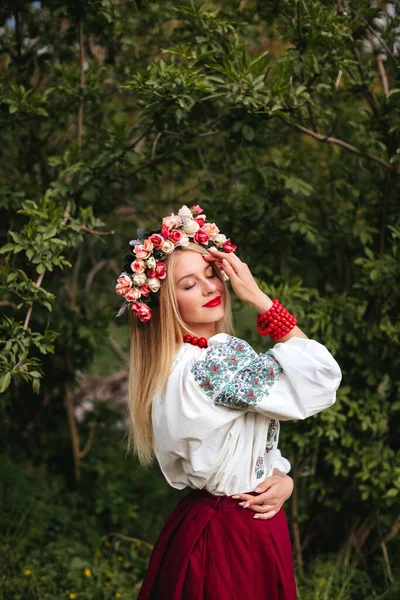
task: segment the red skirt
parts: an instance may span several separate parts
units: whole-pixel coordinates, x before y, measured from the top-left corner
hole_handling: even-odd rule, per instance
[[[259,600],[296,600],[297,596],[291,544],[286,518],[283,508],[272,518],[267,520],[253,519],[254,511],[237,506],[240,500],[234,500],[229,496],[215,496],[203,490],[194,490],[182,499],[166,521],[151,555],[148,568],[137,600],[243,600],[250,597]]]

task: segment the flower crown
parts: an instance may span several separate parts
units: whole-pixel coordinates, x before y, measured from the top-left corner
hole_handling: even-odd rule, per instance
[[[227,253],[234,252],[237,247],[221,233],[215,223],[206,223],[206,215],[202,214],[203,210],[198,204],[189,208],[185,205],[179,210],[178,215],[173,214],[163,218],[161,230],[150,232],[138,229],[137,233],[140,239],[130,241],[129,243],[135,256],[133,260],[131,254],[125,256],[123,271],[118,277],[115,287],[115,292],[124,298],[124,302],[116,316],[122,315],[129,307],[132,311],[143,323],[151,320],[151,309],[149,304],[158,303],[158,293],[161,283],[166,278],[167,267],[163,259],[179,246],[187,246],[191,241],[207,248],[213,246]],[[229,279],[225,273],[224,278]]]

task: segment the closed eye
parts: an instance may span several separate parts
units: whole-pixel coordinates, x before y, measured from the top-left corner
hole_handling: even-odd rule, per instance
[[[190,288],[194,287],[195,284],[192,285],[184,288],[186,290],[192,289]],[[207,278],[213,278],[217,276],[214,274],[211,275],[206,277]]]

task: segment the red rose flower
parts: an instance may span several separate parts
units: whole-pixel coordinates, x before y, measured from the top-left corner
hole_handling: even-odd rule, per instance
[[[151,293],[151,289],[146,285],[145,284],[139,287],[139,292],[140,290],[141,296],[147,297],[145,296],[147,296]]]
[[[156,274],[155,274],[157,278],[157,279],[161,280],[165,279],[167,271],[167,269],[165,263],[158,261],[156,264],[156,270],[155,268]]]
[[[152,234],[148,239],[152,242],[155,249],[159,249],[163,243],[164,242],[164,238],[162,235],[158,234],[154,233],[156,234]]]
[[[203,216],[198,216],[194,219],[199,225],[201,229],[205,223],[205,217]]]
[[[198,215],[202,212],[203,212],[203,209],[198,205],[193,205],[190,210],[195,214]]]
[[[164,239],[168,239],[169,235],[169,229],[165,226],[163,226],[160,233],[161,235]]]
[[[175,244],[177,244],[181,239],[183,235],[183,233],[179,230],[175,229],[171,231],[169,235],[169,239]]]
[[[208,234],[201,229],[199,229],[195,234],[193,238],[194,240],[194,242],[205,245],[208,244],[209,238]]]
[[[237,249],[237,246],[231,243],[230,238],[228,238],[223,245],[224,251],[228,253],[233,252]]]

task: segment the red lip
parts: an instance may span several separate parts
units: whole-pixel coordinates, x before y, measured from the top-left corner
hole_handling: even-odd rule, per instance
[[[217,306],[221,304],[221,298],[222,297],[218,296],[204,305],[202,306],[205,307],[212,307]]]

